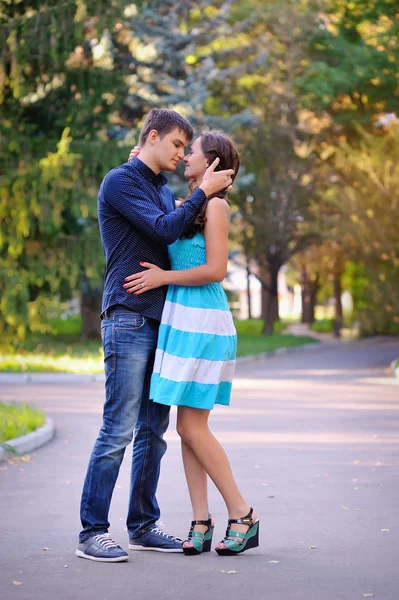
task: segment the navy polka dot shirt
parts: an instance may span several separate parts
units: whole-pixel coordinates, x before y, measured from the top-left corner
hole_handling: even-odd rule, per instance
[[[98,197],[98,214],[101,239],[106,261],[106,268],[102,307],[102,312],[117,304],[122,305],[145,316],[160,321],[167,287],[157,288],[137,296],[127,293],[123,287],[125,277],[146,269],[140,266],[141,261],[153,263],[164,269],[170,269],[167,246],[177,240],[199,212],[206,198],[205,194],[200,188],[176,210],[173,193],[166,185],[168,179],[161,173],[157,175],[137,157],[131,161],[115,168],[106,175],[101,185]]]

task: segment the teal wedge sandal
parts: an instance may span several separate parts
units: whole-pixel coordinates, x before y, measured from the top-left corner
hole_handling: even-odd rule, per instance
[[[208,520],[198,520],[192,521],[189,533],[187,539],[183,542],[189,542],[194,546],[190,547],[183,547],[183,551],[185,555],[196,555],[200,554],[204,552],[210,552],[214,528],[211,515],[210,514]],[[205,533],[194,531],[194,527],[197,525],[203,525],[208,527],[207,531]]]
[[[248,515],[239,519],[229,519],[225,537],[221,542],[225,545],[225,548],[220,549],[216,548],[216,552],[221,556],[233,555],[241,553],[249,549],[257,547],[259,544],[259,520],[253,521],[253,508],[250,508]],[[231,527],[234,524],[243,524],[248,526],[247,532],[245,533],[238,531],[232,530]]]

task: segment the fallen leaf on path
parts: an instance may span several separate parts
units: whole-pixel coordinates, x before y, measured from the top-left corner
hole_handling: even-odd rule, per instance
[[[23,584],[24,583],[19,581],[15,580],[12,582],[13,584],[18,586]]]

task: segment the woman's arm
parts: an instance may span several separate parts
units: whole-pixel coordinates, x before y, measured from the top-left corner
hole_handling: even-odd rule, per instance
[[[160,286],[172,284],[190,286],[197,286],[223,280],[226,274],[228,255],[228,238],[230,215],[230,208],[225,200],[215,197],[208,202],[206,213],[206,220],[204,233],[206,249],[206,264],[184,270],[163,270],[156,266],[149,263],[140,263],[149,270],[126,277],[124,288],[129,293],[140,294]]]

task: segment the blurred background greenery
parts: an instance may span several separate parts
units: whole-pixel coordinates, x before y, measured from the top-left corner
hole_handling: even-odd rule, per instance
[[[87,371],[102,370],[98,336],[104,260],[99,237],[96,209],[98,186],[108,170],[126,160],[146,113],[153,107],[174,108],[198,127],[218,127],[233,134],[240,148],[243,164],[232,199],[231,258],[237,257],[245,273],[260,282],[261,304],[259,320],[238,325],[242,354],[290,344],[279,315],[279,275],[284,271],[289,289],[300,286],[301,306],[300,320],[314,331],[340,333],[343,327],[355,326],[361,335],[399,333],[399,78],[399,8],[396,0],[283,0],[131,2],[122,0],[2,0],[0,4],[0,370],[79,370],[75,361],[85,358]],[[186,184],[180,169],[168,179],[177,196],[184,193]],[[341,300],[345,291],[351,298],[351,308],[345,312]],[[249,300],[245,317],[253,317]]]

